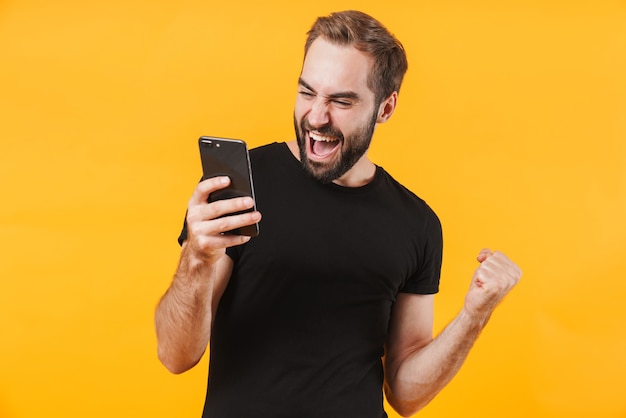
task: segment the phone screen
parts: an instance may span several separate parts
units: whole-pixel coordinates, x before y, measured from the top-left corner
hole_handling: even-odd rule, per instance
[[[255,198],[248,150],[245,142],[241,140],[203,136],[199,138],[199,143],[203,172],[203,179],[219,176],[228,176],[232,183],[226,188],[213,192],[209,197],[209,201],[213,201],[247,196]],[[228,233],[252,236],[258,235],[258,224],[232,230]],[[256,207],[249,210],[248,211],[256,210]]]

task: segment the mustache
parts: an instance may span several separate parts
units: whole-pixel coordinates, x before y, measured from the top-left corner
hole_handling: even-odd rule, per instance
[[[339,138],[342,142],[344,139],[343,133],[338,129],[333,126],[330,123],[319,127],[314,127],[309,123],[307,119],[303,119],[300,124],[303,133],[306,131],[315,131],[322,135],[333,136]]]

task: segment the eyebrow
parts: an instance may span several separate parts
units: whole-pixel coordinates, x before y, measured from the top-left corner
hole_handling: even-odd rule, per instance
[[[356,92],[352,91],[346,91],[342,92],[338,92],[325,96],[329,99],[342,99],[340,98],[347,99],[360,100],[360,96]],[[299,78],[298,84],[316,94],[317,94],[316,90],[301,78]]]

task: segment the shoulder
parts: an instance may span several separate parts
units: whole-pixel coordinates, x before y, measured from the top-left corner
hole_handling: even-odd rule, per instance
[[[380,181],[385,185],[381,189],[388,193],[390,198],[394,200],[400,207],[406,208],[412,211],[416,210],[423,213],[429,219],[438,224],[439,220],[434,210],[430,207],[428,203],[411,190],[402,184],[386,171],[382,167],[378,167]]]
[[[290,167],[289,161],[293,158],[291,152],[285,142],[274,142],[250,149],[250,163],[255,171],[264,170],[274,171],[279,167]]]
[[[250,155],[251,159],[262,159],[270,157],[274,157],[283,153],[285,147],[286,149],[286,144],[282,142],[274,142],[267,144],[263,145],[250,149]]]
[[[260,187],[264,184],[273,189],[285,186],[285,183],[294,183],[295,179],[299,179],[304,173],[298,161],[294,156],[285,142],[275,142],[250,149],[250,163],[255,184],[255,188]]]

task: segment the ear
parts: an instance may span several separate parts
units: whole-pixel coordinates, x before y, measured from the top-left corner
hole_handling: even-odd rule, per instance
[[[395,90],[391,95],[380,104],[378,111],[377,123],[383,123],[387,121],[392,115],[397,105],[398,94]]]

